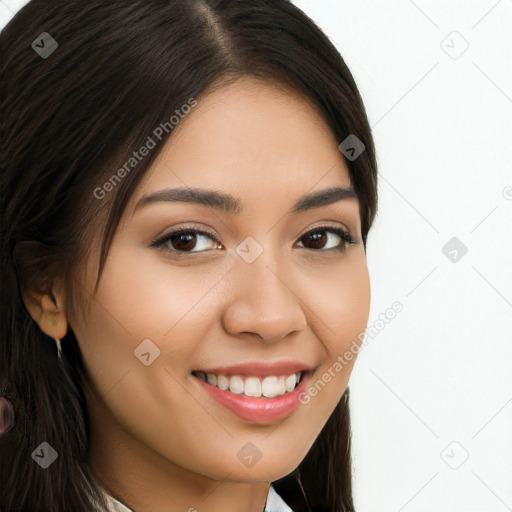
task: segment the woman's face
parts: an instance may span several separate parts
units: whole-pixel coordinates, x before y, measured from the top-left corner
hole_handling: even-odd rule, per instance
[[[336,187],[351,188],[349,174],[337,141],[319,114],[295,93],[281,91],[270,85],[245,78],[206,96],[183,120],[127,206],[114,239],[98,289],[91,301],[89,322],[70,321],[82,351],[90,385],[87,392],[91,429],[91,447],[97,464],[116,452],[125,470],[146,479],[149,460],[163,472],[242,482],[270,482],[295,470],[313,444],[347,386],[355,357],[349,361],[343,356],[366,326],[369,312],[370,290],[357,198],[339,195],[327,202],[321,192]],[[280,385],[274,388],[272,376],[288,377],[302,368],[310,370],[298,391],[279,397],[252,397],[215,389],[192,372],[214,370],[218,374],[242,376],[230,381],[234,390],[243,383],[248,394],[258,394],[262,383],[265,394],[283,393]],[[233,197],[228,201],[193,202],[191,192],[199,189]],[[190,233],[169,238],[157,248],[150,244],[180,228],[214,234]],[[97,269],[91,262],[86,273],[88,290],[92,294]],[[189,191],[189,201],[169,200],[179,195],[171,190]],[[348,231],[356,242],[349,245],[337,231]],[[316,383],[319,390],[314,397],[305,391]],[[145,196],[161,193],[155,200],[143,202]],[[266,367],[288,362],[291,366]],[[228,368],[246,363],[243,369]],[[308,205],[307,196],[317,198]]]

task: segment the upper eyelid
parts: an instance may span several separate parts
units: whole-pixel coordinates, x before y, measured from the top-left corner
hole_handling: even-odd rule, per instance
[[[178,232],[193,232],[204,235],[213,237],[217,242],[219,238],[211,229],[211,231],[202,227],[196,227],[195,225],[187,226],[182,226],[180,225],[167,231],[163,234],[155,238],[160,239],[172,235]],[[319,229],[342,229],[346,231],[351,234],[353,234],[351,229],[347,226],[343,224],[339,225],[335,225],[329,224],[329,221],[324,221],[324,223],[313,226],[306,229],[299,237],[301,237],[310,232]]]

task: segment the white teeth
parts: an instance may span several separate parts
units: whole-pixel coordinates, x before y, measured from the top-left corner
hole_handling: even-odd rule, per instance
[[[244,385],[243,381],[241,377],[236,375],[234,375],[230,377],[229,384],[229,390],[234,393],[237,394],[243,394],[244,390]]]
[[[285,394],[284,377],[269,376],[264,378],[262,382],[262,394],[265,396],[271,398]]]
[[[244,394],[251,397],[261,397],[262,391],[262,385],[260,379],[253,377],[248,377],[244,384]]]
[[[218,375],[217,378],[217,387],[222,390],[227,390],[229,386],[229,381],[226,376],[222,375]]]
[[[259,397],[263,396],[269,398],[277,397],[293,391],[300,380],[301,374],[300,372],[285,376],[268,376],[262,379],[253,376],[245,377],[238,375],[227,376],[201,372],[196,372],[197,376],[209,384],[217,387],[222,390],[226,390],[239,395],[243,394],[250,397]]]
[[[287,392],[292,392],[295,387],[296,383],[298,379],[296,374],[293,374],[286,378],[284,385]]]

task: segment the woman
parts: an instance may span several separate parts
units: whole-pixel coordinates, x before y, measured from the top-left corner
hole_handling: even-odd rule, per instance
[[[349,352],[367,325],[370,297],[365,242],[377,208],[376,165],[373,142],[361,97],[346,65],[326,36],[305,14],[287,0],[64,1],[31,0],[2,31],[2,71],[3,125],[1,261],[2,279],[0,421],[1,510],[103,511],[110,510],[163,511],[353,511],[348,381],[358,351]]]

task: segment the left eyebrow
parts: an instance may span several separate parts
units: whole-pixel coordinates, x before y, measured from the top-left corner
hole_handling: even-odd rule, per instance
[[[201,204],[218,210],[228,214],[239,215],[244,211],[240,200],[229,194],[223,192],[207,189],[187,187],[179,187],[165,189],[155,192],[145,196],[138,201],[134,209],[134,212],[142,207],[159,202],[185,202]],[[297,213],[331,204],[339,201],[358,197],[353,188],[348,188],[335,186],[302,196],[296,201],[290,210],[290,213]]]
[[[324,206],[343,200],[353,198],[357,198],[357,195],[353,188],[336,187],[332,187],[303,196],[296,202],[290,211],[292,213],[302,212],[307,210]]]

